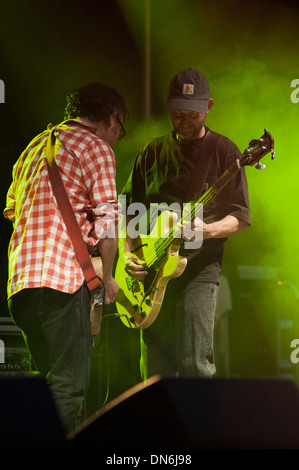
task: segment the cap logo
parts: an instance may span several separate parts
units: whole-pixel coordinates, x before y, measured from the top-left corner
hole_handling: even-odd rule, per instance
[[[193,95],[194,93],[194,85],[192,84],[184,84],[183,87],[183,94],[189,95]]]

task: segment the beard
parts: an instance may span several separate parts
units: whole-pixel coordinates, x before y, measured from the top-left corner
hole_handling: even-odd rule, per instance
[[[204,127],[204,122],[201,123],[195,126],[194,125],[186,126],[181,126],[179,125],[174,128],[175,132],[178,136],[180,141],[187,141],[199,138],[203,136],[202,131]]]

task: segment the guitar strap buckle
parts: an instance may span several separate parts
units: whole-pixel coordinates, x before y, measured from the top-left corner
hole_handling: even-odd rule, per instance
[[[104,284],[103,284],[90,292],[91,299],[90,306],[90,313],[91,333],[92,337],[96,336],[100,333],[101,325],[103,317],[103,306],[104,302],[105,292]]]
[[[105,292],[104,285],[102,285],[92,291],[91,292],[91,308],[95,307],[99,307],[103,305],[104,299],[104,294]]]

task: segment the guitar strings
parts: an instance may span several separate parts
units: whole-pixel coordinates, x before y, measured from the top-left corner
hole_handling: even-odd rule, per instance
[[[240,158],[235,161],[220,177],[197,202],[202,204],[204,208],[226,185],[233,177],[244,165],[243,160],[250,156],[251,163],[257,161],[257,157],[250,152],[250,155],[245,155],[245,150]],[[163,238],[160,238],[149,251],[142,259],[146,263],[148,267],[152,266],[156,261],[160,257],[164,254],[166,249],[170,246],[174,238],[176,238],[181,231],[181,225],[183,221],[182,217],[179,222],[176,222],[172,228],[165,234]],[[190,220],[193,220],[196,215],[196,208],[197,204],[195,204],[195,209],[193,204],[190,214]],[[262,154],[266,156],[266,153]]]
[[[240,165],[239,161],[235,161],[223,174],[216,182],[215,184],[211,186],[197,202],[202,204],[199,209],[198,204],[192,204],[191,211],[174,224],[172,228],[165,234],[163,238],[160,238],[142,259],[147,265],[147,267],[150,267],[162,256],[173,241],[173,239],[178,237],[181,232],[181,225],[183,221],[188,221],[193,220],[201,209],[202,206],[205,207],[217,193],[221,191],[232,178],[240,169]]]
[[[165,251],[172,242],[175,237],[176,239],[181,230],[180,225],[184,219],[182,217],[165,235],[165,237],[161,238],[155,243],[153,248],[149,251],[143,259],[146,261],[148,267],[152,266],[154,262],[165,253]],[[228,181],[239,171],[240,167],[238,162],[234,162],[231,166],[218,180],[197,202],[203,204],[205,207],[219,191],[224,188]],[[188,220],[192,220],[197,215],[198,209],[198,203],[192,206],[191,211],[187,214]],[[187,219],[185,215],[184,220]]]

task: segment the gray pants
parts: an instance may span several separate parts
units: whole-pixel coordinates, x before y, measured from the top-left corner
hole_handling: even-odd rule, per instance
[[[213,345],[214,319],[219,289],[219,284],[215,283],[195,281],[190,282],[182,289],[175,279],[168,284],[163,304],[158,316],[151,326],[141,331],[141,373],[143,380],[157,374],[165,376],[188,377],[212,377],[216,371],[214,362]]]
[[[25,289],[9,298],[9,307],[11,315],[17,325],[22,329],[24,337],[37,371],[47,379],[64,426],[66,433],[72,431],[81,404],[85,397],[89,383],[91,338],[90,325],[90,296],[85,283],[75,294],[68,294],[47,288]]]

